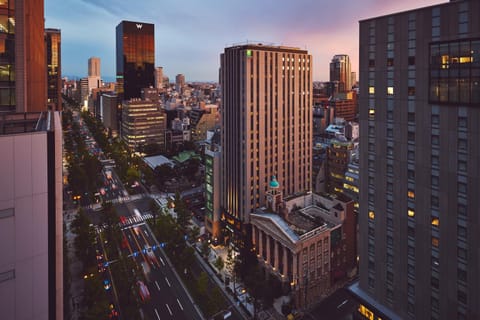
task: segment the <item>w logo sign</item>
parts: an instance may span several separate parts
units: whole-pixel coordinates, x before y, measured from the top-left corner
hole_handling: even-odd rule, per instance
[[[136,24],[137,29],[140,29],[138,30],[142,29],[143,25],[141,24]]]

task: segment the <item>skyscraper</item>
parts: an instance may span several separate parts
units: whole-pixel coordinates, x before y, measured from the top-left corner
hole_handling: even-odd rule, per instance
[[[156,67],[155,70],[155,87],[158,91],[159,90],[163,88],[163,67]]]
[[[338,92],[345,92],[350,91],[352,87],[351,78],[351,66],[349,56],[345,54],[338,54],[340,55],[335,55],[332,59],[330,63],[330,82],[338,82]]]
[[[90,76],[101,77],[100,64],[100,58],[96,57],[90,57],[88,61],[88,76]]]
[[[101,87],[101,81],[100,62],[100,58],[96,57],[92,57],[88,59],[88,89],[90,94],[92,90],[92,89]]]
[[[119,96],[119,102],[133,98],[140,98],[142,89],[154,86],[154,64],[155,60],[154,41],[154,24],[140,22],[122,21],[116,28],[116,52],[117,86],[117,92]]]
[[[45,29],[45,42],[46,48],[47,70],[47,102],[50,107],[51,105],[53,110],[62,110],[62,101],[61,90],[62,86],[61,71],[61,31],[58,29],[49,29]]]
[[[352,288],[370,305],[393,319],[480,319],[480,255],[478,250],[480,241],[480,196],[480,174],[479,170],[480,140],[480,45],[479,0],[453,1],[439,5],[360,21],[360,138],[361,143],[360,168],[360,276],[359,285]]]
[[[181,94],[185,85],[185,75],[181,74],[177,74],[175,79],[176,83],[176,84],[175,88],[177,92]]]
[[[2,57],[0,64],[2,71],[0,78],[0,112],[25,112],[46,110],[47,95],[46,76],[46,66],[44,32],[44,1],[9,0],[0,2],[0,19],[4,21],[2,34],[3,38],[0,53]]]
[[[63,192],[62,167],[62,136],[61,117],[59,112],[44,112],[40,113],[0,114],[0,192],[0,278],[0,307],[2,319],[56,320],[63,319],[63,225],[62,196]]]
[[[282,187],[283,194],[288,195],[311,190],[312,114],[312,58],[307,51],[289,47],[246,44],[226,48],[221,57],[221,83],[222,93],[221,144],[222,148],[221,165],[222,178],[220,204],[228,229],[241,232],[243,223],[249,223],[249,216],[255,209],[265,205],[265,198],[271,176],[275,175]]]

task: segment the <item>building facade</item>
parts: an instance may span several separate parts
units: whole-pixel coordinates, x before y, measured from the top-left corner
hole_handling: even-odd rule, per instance
[[[121,137],[131,150],[140,151],[141,153],[142,148],[150,144],[158,144],[162,150],[165,148],[166,114],[158,102],[138,99],[131,99],[131,100],[123,102],[122,107]]]
[[[281,192],[272,188],[266,198],[270,198],[268,208],[261,208],[251,215],[252,233],[252,242],[258,258],[269,272],[277,276],[287,287],[289,285],[297,308],[304,308],[316,303],[323,297],[329,294],[333,284],[339,279],[343,279],[356,268],[356,224],[353,207],[353,201],[346,198],[336,198],[309,193],[288,198],[283,200]]]
[[[361,144],[360,165],[360,281],[353,289],[371,306],[373,313],[382,310],[386,317],[396,319],[480,319],[480,256],[478,251],[480,240],[480,199],[478,195],[480,184],[479,160],[480,86],[480,0],[452,1],[443,4],[360,21],[360,140]]]
[[[352,79],[351,72],[351,66],[349,56],[345,54],[338,54],[340,55],[335,55],[332,59],[330,63],[330,82],[338,83],[338,93],[347,92],[352,89],[351,77]]]
[[[15,319],[48,320],[63,319],[63,219],[62,148],[62,136],[61,117],[59,112],[43,112],[2,115],[0,119],[0,148],[2,152],[0,156],[0,239],[0,307],[2,319]]]
[[[0,18],[2,22],[2,34],[0,50],[1,55],[0,66],[3,70],[0,79],[0,112],[28,112],[43,111],[47,110],[46,57],[44,31],[44,1],[8,0],[0,2]]]
[[[175,80],[175,89],[180,95],[183,91],[183,89],[185,85],[185,75],[181,74],[177,74]]]
[[[215,240],[220,238],[221,234],[220,213],[220,170],[220,153],[216,145],[213,142],[212,145],[206,147],[205,152],[205,228],[208,233],[210,233],[216,244]]]
[[[154,41],[154,25],[148,23],[140,22],[122,21],[116,28],[116,48],[117,92],[120,102],[124,100],[129,100],[133,98],[141,98],[141,89],[150,87],[155,85],[154,76],[155,50]]]
[[[222,176],[220,201],[223,218],[229,230],[241,233],[243,223],[249,223],[249,215],[264,204],[269,180],[272,175],[277,175],[282,186],[282,192],[288,195],[311,190],[312,126],[312,58],[306,50],[288,47],[246,44],[227,48],[221,56],[221,78],[222,100],[221,133],[222,156],[221,167]]]
[[[100,58],[96,57],[92,57],[88,59],[88,88],[89,94],[91,93],[93,89],[100,88],[101,86],[101,79],[100,62]]]
[[[62,101],[61,90],[62,86],[61,67],[61,31],[58,29],[53,29],[49,28],[45,30],[45,44],[46,48],[47,70],[47,104],[54,110],[62,111]]]
[[[155,70],[155,88],[157,88],[157,90],[163,89],[164,83],[163,85],[164,80],[163,67],[156,67]]]

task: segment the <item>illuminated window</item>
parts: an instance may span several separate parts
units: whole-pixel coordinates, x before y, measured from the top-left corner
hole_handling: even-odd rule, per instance
[[[369,211],[369,213],[368,214],[370,219],[374,220],[375,216],[375,215],[374,211]]]
[[[410,217],[414,217],[415,215],[415,214],[414,210],[410,209],[408,209],[408,216]]]
[[[437,237],[433,237],[432,236],[431,241],[432,246],[437,247],[439,246],[439,239]]]
[[[439,225],[439,219],[436,217],[432,217],[431,221],[431,225],[434,226],[438,227]]]
[[[393,95],[394,93],[394,88],[392,87],[387,87],[387,94],[389,95]]]
[[[416,198],[415,197],[415,195],[414,191],[410,190],[408,190],[408,197],[412,199]]]
[[[375,88],[372,86],[370,86],[369,89],[369,94],[375,94]]]
[[[369,117],[374,117],[375,115],[375,109],[369,109]]]

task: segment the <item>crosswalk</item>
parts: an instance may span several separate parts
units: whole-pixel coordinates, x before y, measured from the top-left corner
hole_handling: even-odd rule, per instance
[[[149,213],[145,213],[145,214],[138,216],[135,215],[133,216],[124,217],[126,218],[122,221],[118,223],[120,227],[125,227],[130,225],[140,223],[153,218],[153,215]]]

